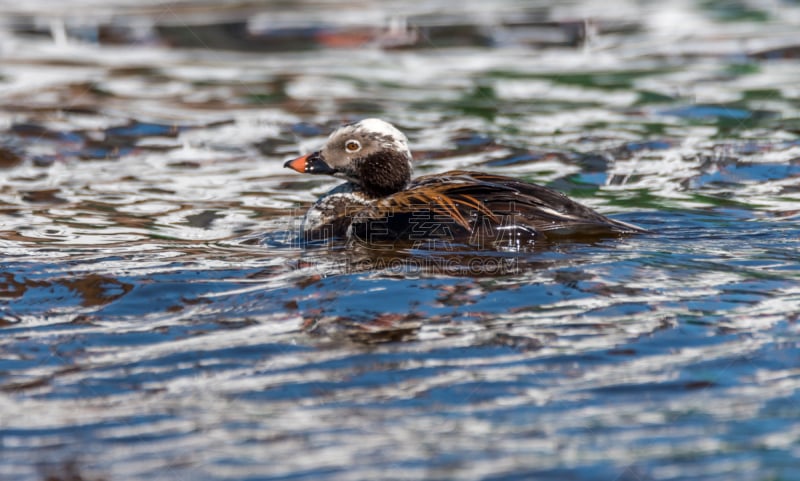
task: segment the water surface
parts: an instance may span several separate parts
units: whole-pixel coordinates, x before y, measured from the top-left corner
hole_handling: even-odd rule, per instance
[[[385,479],[800,480],[800,160],[800,6],[795,2],[571,2],[556,7],[540,2],[351,2],[249,3],[82,1],[69,7],[45,0],[0,8],[0,479],[206,480]],[[338,181],[298,175],[281,167],[292,156],[318,148],[335,125],[369,116],[385,117],[409,135],[418,174],[465,168],[504,174],[552,186],[614,218],[644,226],[652,233],[589,243],[563,243],[527,252],[476,252],[303,245],[295,237],[304,209]]]

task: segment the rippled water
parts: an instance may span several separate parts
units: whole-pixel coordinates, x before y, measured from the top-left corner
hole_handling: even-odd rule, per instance
[[[332,479],[393,479],[800,480],[800,119],[800,5],[795,1],[572,2],[555,7],[539,2],[297,2],[255,3],[83,1],[66,4],[44,0],[0,7],[0,478],[17,480]],[[409,135],[419,174],[466,167],[548,184],[616,218],[643,226],[652,233],[591,243],[564,243],[527,253],[391,250],[300,245],[295,238],[301,215],[312,200],[338,182],[283,170],[284,160],[320,146],[334,125],[367,116],[390,119]]]

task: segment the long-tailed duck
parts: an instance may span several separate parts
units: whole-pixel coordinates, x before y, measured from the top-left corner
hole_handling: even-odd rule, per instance
[[[321,150],[286,162],[284,166],[301,173],[330,175],[347,181],[321,197],[309,210],[304,219],[303,232],[307,240],[346,238],[369,242],[419,242],[442,241],[478,247],[518,247],[548,240],[629,234],[645,231],[636,226],[608,218],[552,189],[504,176],[470,171],[456,170],[412,179],[412,157],[406,136],[396,128],[383,120],[371,118],[342,126],[332,133]]]

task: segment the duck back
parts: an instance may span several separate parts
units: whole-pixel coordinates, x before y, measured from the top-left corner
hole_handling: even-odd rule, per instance
[[[444,173],[419,177],[404,190],[379,200],[359,211],[351,219],[349,235],[362,242],[397,242],[414,244],[435,242],[484,247],[518,247],[552,240],[573,238],[580,239],[628,234],[644,231],[638,227],[608,218],[554,190],[501,175],[457,170]]]

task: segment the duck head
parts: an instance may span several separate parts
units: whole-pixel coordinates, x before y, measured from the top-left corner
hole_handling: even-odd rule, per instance
[[[412,159],[406,136],[392,125],[380,119],[370,118],[342,126],[332,133],[321,150],[286,162],[283,166],[301,173],[324,174],[345,179],[359,186],[366,195],[373,197],[383,197],[403,190],[410,181],[412,172]]]

